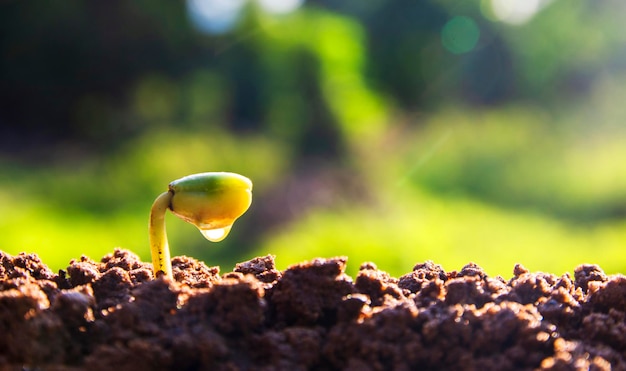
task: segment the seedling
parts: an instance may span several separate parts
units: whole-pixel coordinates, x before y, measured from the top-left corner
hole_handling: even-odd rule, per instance
[[[196,226],[207,240],[217,243],[227,237],[235,220],[247,210],[251,203],[252,182],[247,178],[238,174],[225,172],[209,172],[190,175],[171,182],[168,191],[158,196],[152,205],[149,226],[149,236],[153,266],[155,277],[162,275],[172,279],[172,271],[169,248],[165,226],[165,214],[167,209],[180,218]]]

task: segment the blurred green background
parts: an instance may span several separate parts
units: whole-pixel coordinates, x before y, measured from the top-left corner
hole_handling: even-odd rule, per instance
[[[530,269],[562,274],[582,263],[598,263],[607,273],[626,272],[626,57],[625,2],[618,0],[515,0],[449,1],[379,0],[348,2],[337,0],[167,0],[27,2],[9,0],[0,3],[0,249],[9,253],[36,252],[53,270],[65,268],[70,260],[85,255],[97,260],[117,247],[130,249],[149,262],[147,219],[152,200],[175,178],[204,171],[234,171],[250,177],[255,184],[253,206],[235,225],[228,239],[216,245],[207,241],[191,226],[169,215],[167,219],[172,255],[190,255],[228,271],[237,263],[268,252],[276,255],[279,268],[316,257],[349,256],[348,273],[354,274],[362,262],[371,261],[396,276],[409,272],[415,263],[430,259],[453,271],[473,260],[490,274],[510,277],[517,261]]]

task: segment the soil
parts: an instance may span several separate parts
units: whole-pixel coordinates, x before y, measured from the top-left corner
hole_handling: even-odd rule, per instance
[[[514,267],[512,278],[490,277],[472,262],[458,271],[447,272],[432,262],[418,263],[411,272],[395,279],[369,262],[362,265],[355,280],[344,273],[347,258],[317,259],[278,272],[272,256],[259,257],[237,265],[233,271],[220,276],[219,269],[182,255],[173,259],[174,281],[153,278],[151,267],[129,251],[116,250],[97,263],[87,257],[71,261],[67,269],[55,274],[34,254],[11,256],[0,251],[0,370],[254,370],[425,370],[448,369],[479,370],[626,370],[626,276],[618,275],[607,276],[597,265],[580,265],[573,276],[530,272],[519,264]]]

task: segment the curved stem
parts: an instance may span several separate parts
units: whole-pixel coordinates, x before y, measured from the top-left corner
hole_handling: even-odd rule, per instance
[[[154,274],[155,278],[160,275],[164,275],[172,280],[172,270],[170,258],[170,254],[165,226],[165,213],[170,206],[173,193],[168,191],[163,193],[157,197],[152,206],[151,211],[149,225],[149,238]]]

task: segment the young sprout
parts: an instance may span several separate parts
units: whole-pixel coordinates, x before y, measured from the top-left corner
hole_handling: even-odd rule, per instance
[[[152,205],[149,226],[149,236],[153,266],[155,277],[162,275],[172,278],[172,272],[169,249],[165,227],[165,214],[167,209],[182,219],[196,226],[208,241],[217,242],[223,240],[228,234],[235,220],[247,210],[251,203],[252,182],[247,178],[238,174],[225,172],[210,172],[190,175],[174,181],[169,184],[169,190],[158,196]]]

